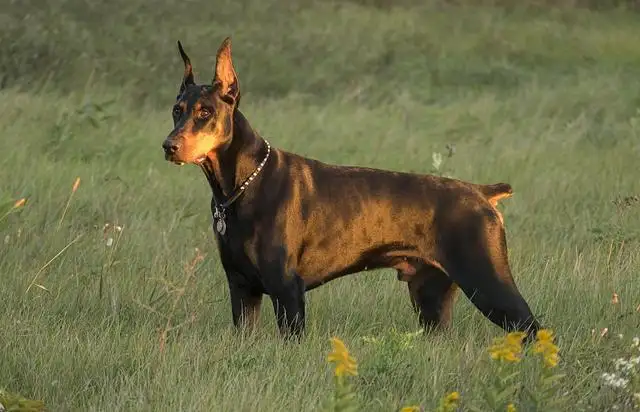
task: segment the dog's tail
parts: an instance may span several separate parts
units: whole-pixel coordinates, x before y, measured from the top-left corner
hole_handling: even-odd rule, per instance
[[[513,190],[510,184],[506,183],[495,183],[497,184],[482,185],[478,185],[479,190],[487,199],[495,208],[499,201],[511,197],[513,194]]]

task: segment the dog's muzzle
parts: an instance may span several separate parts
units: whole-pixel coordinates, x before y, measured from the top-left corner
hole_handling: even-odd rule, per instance
[[[162,147],[164,151],[165,155],[165,160],[174,161],[175,163],[175,157],[176,155],[179,151],[181,147],[180,144],[174,141],[168,139],[163,142]]]

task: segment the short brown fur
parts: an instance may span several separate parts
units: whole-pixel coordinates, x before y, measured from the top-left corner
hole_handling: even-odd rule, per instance
[[[528,340],[540,327],[513,280],[508,261],[506,239],[502,217],[497,208],[498,202],[513,195],[511,185],[504,183],[484,185],[430,175],[405,173],[362,167],[332,165],[271,147],[251,126],[239,109],[240,87],[231,57],[231,42],[227,37],[218,50],[214,79],[210,85],[195,85],[190,60],[179,42],[179,48],[184,64],[184,74],[173,111],[174,128],[163,143],[166,159],[177,164],[197,164],[204,172],[212,192],[211,210],[214,217],[214,233],[229,286],[233,323],[252,327],[256,323],[263,294],[270,296],[281,332],[287,336],[301,336],[305,325],[305,293],[334,279],[354,273],[380,268],[395,268],[399,280],[407,282],[411,301],[424,327],[445,327],[450,324],[455,293],[459,288],[488,319],[505,329],[526,331]]]

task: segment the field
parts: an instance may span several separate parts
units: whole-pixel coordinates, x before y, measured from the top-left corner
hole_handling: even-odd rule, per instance
[[[266,299],[257,333],[242,337],[233,332],[227,286],[211,233],[210,189],[197,167],[175,167],[164,160],[160,144],[172,128],[171,109],[183,71],[175,40],[180,39],[191,57],[198,82],[211,81],[217,45],[230,34],[242,93],[241,108],[254,127],[277,147],[332,163],[441,174],[481,183],[510,182],[516,194],[502,203],[512,267],[519,288],[545,326],[556,332],[561,353],[556,372],[565,374],[555,397],[563,405],[554,410],[621,410],[640,386],[617,389],[603,384],[602,373],[614,371],[613,362],[640,332],[640,81],[640,16],[636,11],[608,8],[492,5],[481,2],[354,1],[338,3],[323,1],[280,2],[251,0],[207,2],[58,0],[54,2],[10,2],[0,10],[0,121],[2,149],[0,175],[0,388],[45,402],[51,411],[257,411],[320,410],[334,390],[331,366],[326,361],[332,335],[342,339],[358,362],[359,375],[350,379],[361,411],[393,411],[410,404],[433,410],[445,393],[460,392],[460,410],[489,410],[482,393],[497,372],[486,348],[505,333],[482,316],[462,294],[457,300],[451,331],[409,338],[418,328],[405,285],[388,269],[339,279],[307,294],[308,334],[300,345],[285,343],[279,338],[271,305]],[[533,385],[535,364],[522,361],[523,386]],[[547,410],[513,397],[518,410]]]

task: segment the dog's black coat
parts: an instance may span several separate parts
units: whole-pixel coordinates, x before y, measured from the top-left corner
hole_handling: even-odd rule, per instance
[[[448,326],[455,294],[458,286],[488,319],[505,329],[527,331],[528,340],[540,327],[517,288],[510,271],[502,216],[496,208],[497,200],[512,195],[509,184],[480,185],[447,178],[356,167],[334,166],[276,149],[269,150],[267,142],[253,129],[238,108],[240,96],[237,77],[231,59],[230,39],[226,39],[218,51],[215,76],[211,85],[195,85],[189,59],[179,43],[179,49],[186,67],[173,115],[175,127],[163,144],[166,159],[178,163],[196,163],[204,171],[213,192],[212,212],[233,195],[269,153],[263,168],[234,202],[224,209],[224,235],[214,229],[221,259],[229,284],[234,325],[255,324],[264,293],[271,297],[280,329],[284,334],[298,336],[303,332],[305,320],[305,292],[344,275],[377,268],[396,268],[399,280],[407,281],[412,302],[424,327]]]

